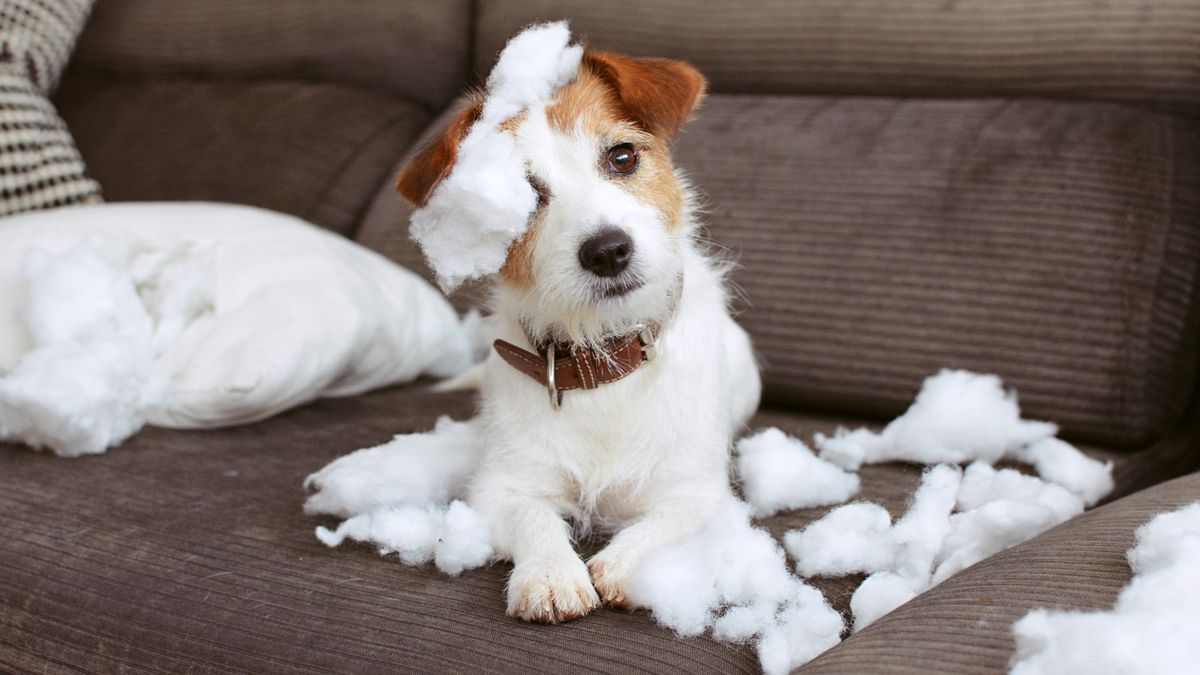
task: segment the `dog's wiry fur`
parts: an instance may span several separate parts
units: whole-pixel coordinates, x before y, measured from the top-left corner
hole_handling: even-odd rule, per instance
[[[534,352],[537,342],[552,340],[592,346],[650,321],[662,325],[657,357],[621,380],[593,389],[566,392],[560,411],[552,408],[545,388],[492,355],[483,368],[481,410],[476,422],[484,440],[484,456],[469,486],[468,502],[489,520],[497,550],[514,561],[508,588],[508,613],[531,621],[558,622],[582,616],[601,603],[626,604],[626,579],[644,554],[694,531],[730,492],[727,466],[732,437],[757,407],[761,384],[748,337],[730,316],[723,266],[708,258],[699,242],[688,184],[673,166],[668,142],[703,96],[704,79],[693,67],[678,61],[636,58],[588,51],[584,55],[577,80],[559,90],[550,105],[504,122],[514,135],[542,201],[525,236],[512,246],[495,286],[493,308],[496,336]],[[438,140],[414,159],[402,173],[399,189],[408,200],[421,205],[454,162],[454,147],[479,112],[469,105]],[[610,279],[583,269],[578,252],[584,240],[604,228],[621,228],[634,242],[628,269]],[[573,548],[571,522],[579,532],[594,527],[615,533],[608,545],[585,565]],[[638,168],[625,176],[612,173],[605,164],[609,148],[631,143],[638,153]],[[608,298],[615,284],[633,290]]]

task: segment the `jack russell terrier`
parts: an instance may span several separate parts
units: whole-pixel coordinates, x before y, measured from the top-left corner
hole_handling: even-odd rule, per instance
[[[530,115],[516,114],[498,128],[527,140],[527,175],[540,200],[524,235],[511,246],[494,285],[492,326],[499,338],[480,375],[481,408],[476,421],[484,454],[468,485],[467,502],[487,519],[497,552],[514,563],[507,590],[507,613],[528,621],[559,622],[581,617],[602,604],[628,606],[626,583],[642,556],[698,529],[730,493],[729,461],[732,439],[758,407],[761,381],[749,338],[730,316],[725,264],[712,258],[701,240],[691,187],[671,160],[670,140],[702,99],[707,82],[695,68],[681,61],[633,57],[589,50],[584,52],[574,81],[556,90],[534,130]],[[401,172],[397,190],[419,208],[454,167],[460,142],[482,113],[483,99],[477,96]],[[585,563],[574,550],[573,536],[592,531],[614,533],[606,547]]]

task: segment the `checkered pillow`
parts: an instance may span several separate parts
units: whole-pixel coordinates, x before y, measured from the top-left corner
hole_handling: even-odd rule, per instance
[[[90,11],[93,0],[0,0],[0,216],[37,209],[100,201],[100,185],[85,175],[84,164],[69,132],[48,98],[68,60],[76,38]]]

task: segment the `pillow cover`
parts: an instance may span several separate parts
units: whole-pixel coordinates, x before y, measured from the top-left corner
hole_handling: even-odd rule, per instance
[[[427,375],[442,377],[460,372],[472,363],[472,340],[449,303],[426,281],[366,248],[293,217],[252,207],[204,203],[122,203],[23,214],[0,221],[0,439],[18,440],[65,455],[102,452],[147,424],[170,427],[203,428],[255,421],[318,397],[350,395]]]
[[[92,0],[0,0],[0,216],[31,210],[100,201],[100,186],[85,175],[83,162],[65,125],[48,98],[68,60],[76,38],[91,10]]]

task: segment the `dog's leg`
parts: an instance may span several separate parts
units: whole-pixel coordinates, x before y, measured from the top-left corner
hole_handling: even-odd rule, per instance
[[[668,545],[697,530],[705,524],[728,494],[728,485],[699,485],[675,486],[670,497],[659,500],[641,517],[614,535],[607,546],[588,561],[588,567],[594,586],[605,604],[622,607],[630,606],[626,590],[630,575],[644,555],[657,548]]]
[[[508,581],[507,594],[507,613],[527,621],[546,623],[558,623],[582,617],[600,605],[599,598],[591,583],[588,569],[573,548],[568,525],[550,500],[521,495],[510,490],[489,490],[483,493],[476,492],[471,503],[489,518],[497,549],[512,558],[514,567]]]

